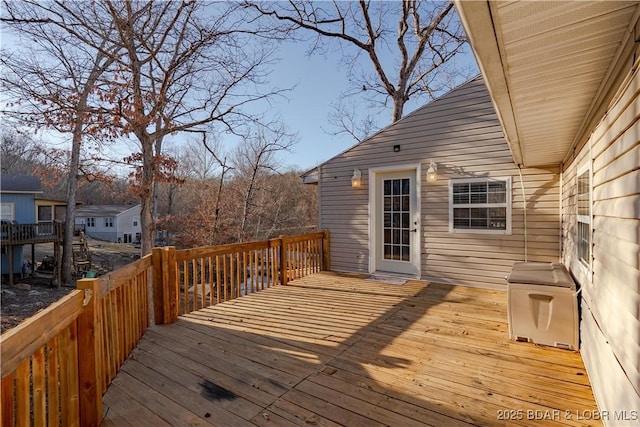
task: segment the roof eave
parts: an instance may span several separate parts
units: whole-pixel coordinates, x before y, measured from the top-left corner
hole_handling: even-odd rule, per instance
[[[305,172],[301,175],[300,175],[303,184],[318,184],[319,178],[319,170],[320,166],[317,166]]]
[[[491,13],[491,8],[488,1],[467,1],[455,0],[455,5],[463,25],[466,30],[471,47],[499,118],[508,144],[515,163],[519,165],[525,164],[516,122],[498,41]]]

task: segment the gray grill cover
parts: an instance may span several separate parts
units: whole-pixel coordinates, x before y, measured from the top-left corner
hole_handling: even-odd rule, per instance
[[[575,290],[576,286],[572,278],[566,269],[562,264],[558,263],[522,262],[516,262],[507,278],[507,283],[513,284],[517,283],[524,284],[532,284],[561,287]]]

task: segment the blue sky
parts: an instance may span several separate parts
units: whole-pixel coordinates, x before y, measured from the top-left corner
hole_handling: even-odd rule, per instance
[[[273,66],[274,71],[271,75],[271,85],[281,87],[296,86],[287,96],[289,100],[276,100],[273,104],[274,110],[278,111],[280,117],[290,130],[299,133],[299,141],[290,153],[286,153],[281,156],[284,164],[306,170],[328,159],[354,145],[356,141],[348,135],[333,135],[329,134],[336,129],[329,121],[329,114],[332,109],[331,105],[339,100],[340,94],[348,88],[348,71],[337,67],[340,59],[338,52],[333,57],[316,54],[309,56],[306,52],[308,48],[305,44],[288,42],[283,44],[277,56],[282,60]],[[428,102],[428,98],[424,97],[417,100],[410,100],[404,111],[405,115]],[[457,59],[462,66],[475,65],[473,55],[467,51]],[[390,105],[388,110],[382,114],[380,122],[382,128],[390,123],[391,111]],[[368,102],[363,100],[362,104],[365,109]],[[363,66],[370,66],[369,62],[363,62]]]

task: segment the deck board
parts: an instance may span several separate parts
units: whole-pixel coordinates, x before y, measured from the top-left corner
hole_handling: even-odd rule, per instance
[[[150,327],[104,396],[105,426],[128,426],[134,419],[148,425],[290,426],[294,425],[351,426],[389,425],[393,426],[540,425],[540,416],[553,416],[556,425],[601,425],[599,421],[570,419],[565,415],[597,410],[579,353],[511,341],[507,334],[506,293],[499,291],[441,285],[412,280],[401,286],[368,281],[357,275],[320,273],[290,282],[287,287],[277,287],[181,316],[175,324]],[[498,414],[513,409],[518,419],[500,420]]]

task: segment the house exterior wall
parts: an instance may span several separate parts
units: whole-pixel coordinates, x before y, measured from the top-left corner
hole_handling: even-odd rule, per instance
[[[514,261],[524,260],[524,227],[523,200],[518,169],[514,163],[490,98],[482,80],[474,79],[409,115],[360,144],[335,157],[320,167],[319,200],[321,206],[320,227],[331,232],[331,270],[364,273],[369,273],[369,193],[368,170],[372,168],[419,163],[421,167],[421,278],[436,282],[506,289],[505,279]],[[449,233],[449,178],[512,177],[512,235]],[[559,167],[553,166],[548,168],[522,169],[527,204],[528,261],[558,261],[560,253],[559,236]],[[432,159],[438,164],[438,180],[434,183],[426,183],[426,172]],[[363,181],[360,188],[351,188],[351,178],[354,168],[361,169]],[[393,152],[393,145],[400,145],[400,152]]]
[[[9,203],[13,204],[13,218],[17,223],[24,224],[35,224],[35,194],[3,193],[0,197],[1,203]],[[23,246],[14,246],[12,250],[13,268],[14,273],[20,273],[24,261],[23,250]],[[3,247],[0,253],[0,274],[9,274],[9,260],[8,247]]]
[[[2,203],[13,203],[14,209],[14,219],[17,223],[26,224],[32,224],[36,223],[35,216],[35,194],[30,194],[8,193],[3,193],[0,198]]]
[[[77,225],[84,225],[84,230],[87,235],[102,240],[117,242],[116,215],[100,216],[93,215],[91,216],[76,216],[75,223]],[[113,218],[113,227],[109,227],[105,226],[105,218]],[[94,226],[89,226],[88,218],[94,218],[95,222]]]
[[[24,246],[12,246],[13,255],[12,253],[13,267],[12,271],[16,274],[21,272],[24,261]],[[9,247],[4,247],[1,249],[0,264],[0,275],[9,274],[9,252],[8,254]]]
[[[66,217],[66,202],[53,201],[51,200],[35,199],[36,218],[36,222],[64,222]],[[52,218],[48,219],[40,218],[38,214],[38,211],[41,207],[51,212]]]
[[[136,233],[141,233],[140,216],[141,209],[140,205],[136,205],[130,209],[121,213],[117,217],[117,238],[123,242],[125,241],[124,236],[126,234],[130,234],[135,242]],[[135,221],[137,225],[134,225],[134,221]]]
[[[599,124],[584,145],[568,160],[563,168],[562,214],[563,261],[582,287],[581,350],[599,408],[608,411],[640,411],[640,150],[640,77],[636,68],[621,84],[620,90]],[[577,208],[576,199],[578,170],[586,166],[592,169],[591,215],[592,263],[590,269],[577,259]],[[627,425],[611,421],[609,425]]]
[[[113,219],[113,227],[109,227],[105,226],[105,219],[108,217],[95,217],[96,222],[94,227],[86,227],[86,234],[97,239],[115,242],[117,241],[117,233],[115,225],[115,217],[109,217]]]

